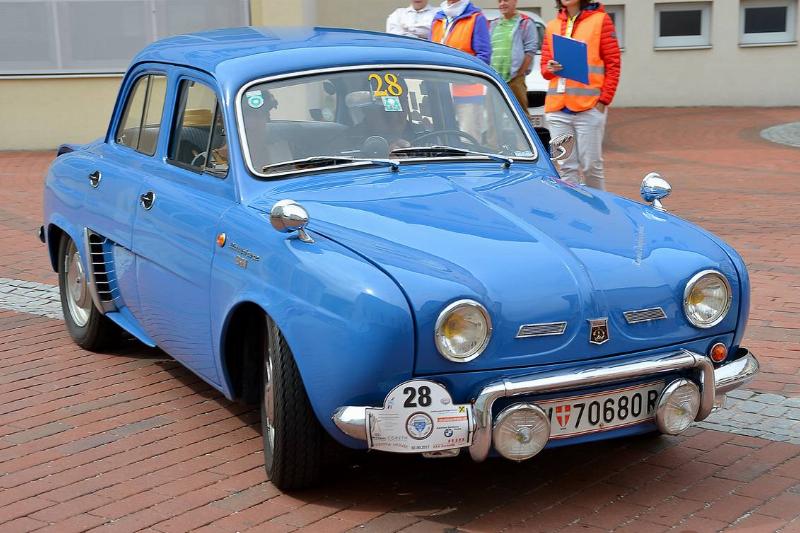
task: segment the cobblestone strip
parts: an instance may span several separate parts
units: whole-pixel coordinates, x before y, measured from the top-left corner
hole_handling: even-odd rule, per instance
[[[63,319],[59,293],[58,288],[52,285],[6,278],[0,278],[0,310],[9,310],[17,312],[23,312],[55,319]]]
[[[772,142],[800,148],[800,122],[794,122],[773,126],[765,129],[761,131],[761,137]]]
[[[705,421],[698,423],[699,427],[772,440],[800,444],[800,398],[793,398],[771,393],[758,393],[744,389],[729,392],[725,408],[712,413]]]

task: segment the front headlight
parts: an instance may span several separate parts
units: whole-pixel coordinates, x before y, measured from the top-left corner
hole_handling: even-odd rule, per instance
[[[435,325],[435,340],[436,346],[441,355],[447,359],[456,362],[467,362],[476,358],[483,352],[489,341],[492,329],[491,322],[487,310],[479,303],[472,300],[460,300],[449,304],[440,314]]]
[[[730,284],[723,274],[713,270],[707,270],[698,273],[689,280],[684,292],[684,311],[689,321],[698,328],[710,328],[720,323],[726,317],[731,305],[732,297]]]

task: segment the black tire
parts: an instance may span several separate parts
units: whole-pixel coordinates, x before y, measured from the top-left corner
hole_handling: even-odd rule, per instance
[[[267,331],[263,370],[263,382],[261,402],[261,422],[266,472],[271,482],[282,490],[295,490],[312,487],[321,481],[326,455],[327,435],[317,419],[312,408],[291,351],[274,322],[267,317],[266,322]]]
[[[83,274],[82,267],[77,276],[80,280],[77,285],[83,284],[83,290],[75,289],[84,295],[76,300],[69,293],[67,276],[74,273],[69,271],[72,254],[77,254],[77,260],[80,264],[80,254],[71,238],[64,233],[59,243],[58,262],[59,290],[64,320],[68,331],[73,340],[82,348],[92,351],[101,351],[116,346],[121,338],[121,329],[97,309],[86,291],[85,285],[87,281]]]

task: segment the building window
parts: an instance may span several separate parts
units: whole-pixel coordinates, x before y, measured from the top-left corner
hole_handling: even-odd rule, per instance
[[[796,18],[797,0],[743,0],[741,4],[740,23],[740,43],[744,45],[777,44],[794,44],[796,40]]]
[[[620,48],[624,49],[624,31],[625,33],[624,24],[625,21],[624,16],[624,5],[605,5],[605,9],[612,20],[614,24],[617,37]]]
[[[706,2],[688,2],[684,3],[655,4],[655,48],[688,48],[711,47],[710,29],[711,4]]]
[[[249,0],[0,0],[0,75],[75,74],[104,74],[124,72],[135,54],[146,45],[158,39],[176,34],[223,27],[242,26],[249,24]]]

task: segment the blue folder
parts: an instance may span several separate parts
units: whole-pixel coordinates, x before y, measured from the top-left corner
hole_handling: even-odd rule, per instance
[[[574,80],[584,84],[589,84],[589,72],[588,63],[587,46],[585,42],[569,38],[554,34],[553,39],[554,59],[563,66],[563,70],[557,73],[558,76]]]

